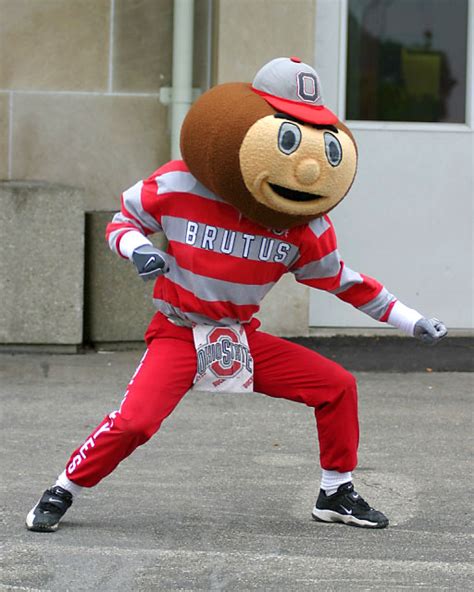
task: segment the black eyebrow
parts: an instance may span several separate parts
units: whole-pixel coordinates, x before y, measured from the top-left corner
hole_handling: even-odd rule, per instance
[[[301,120],[291,115],[279,112],[274,114],[274,118],[281,119],[285,119],[297,123],[301,125],[309,125],[319,130],[327,130],[337,134],[339,130],[335,126],[328,124],[312,124]]]
[[[298,123],[305,125],[303,124],[306,123],[288,114],[278,112],[273,116],[276,118],[281,119],[285,119]]]
[[[337,134],[338,132],[337,126],[336,128],[335,126],[328,124],[315,124],[312,126],[318,128],[316,129],[327,130]]]

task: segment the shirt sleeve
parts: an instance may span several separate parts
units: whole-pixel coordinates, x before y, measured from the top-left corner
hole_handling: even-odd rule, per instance
[[[124,192],[121,197],[121,211],[115,214],[111,222],[106,227],[106,238],[112,251],[125,258],[129,258],[134,249],[141,245],[152,244],[146,237],[154,233],[162,231],[161,218],[157,196],[158,189],[156,177],[152,175],[149,179],[140,181]]]
[[[341,258],[337,248],[337,240],[333,225],[328,216],[324,216],[309,223],[301,237],[300,256],[291,269],[297,281],[308,286],[329,292],[375,319],[384,322],[388,320],[391,311],[397,299],[377,280],[353,270],[347,266]]]

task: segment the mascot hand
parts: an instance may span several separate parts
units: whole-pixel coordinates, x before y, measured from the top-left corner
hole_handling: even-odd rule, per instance
[[[415,324],[414,331],[414,336],[424,342],[431,345],[436,343],[447,335],[447,330],[445,326],[442,322],[435,318],[430,319],[422,318]]]
[[[151,245],[142,245],[134,250],[131,258],[141,278],[145,281],[154,279],[160,275],[167,273],[169,270],[169,266],[166,260],[166,256],[163,252]]]

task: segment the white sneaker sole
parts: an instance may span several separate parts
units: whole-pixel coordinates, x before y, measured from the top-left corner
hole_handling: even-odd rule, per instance
[[[359,519],[349,514],[347,516],[334,511],[328,510],[322,510],[314,507],[312,514],[313,519],[317,521],[332,523],[330,522],[337,522],[360,527],[371,528],[383,528],[389,524],[383,524]]]
[[[26,518],[26,526],[28,530],[40,532],[53,532],[57,530],[59,525],[59,522],[54,525],[48,526],[40,526],[34,524],[35,515],[34,513],[39,503],[39,501],[32,509],[28,514]]]

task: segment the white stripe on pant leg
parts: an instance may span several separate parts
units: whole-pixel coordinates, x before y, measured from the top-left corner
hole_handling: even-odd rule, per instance
[[[147,355],[149,351],[148,349],[147,349],[141,359],[129,383],[126,391],[122,400],[120,404],[119,410],[118,412],[120,413],[122,409],[123,404],[124,404],[129,392],[130,388],[132,385],[139,372],[142,367]]]
[[[95,447],[95,442],[100,435],[111,430],[114,424],[114,420],[120,411],[113,411],[108,416],[109,420],[104,423],[87,439],[79,449],[79,453],[75,455],[71,462],[67,467],[65,475],[67,480],[67,474],[72,475],[75,470],[80,466],[83,460],[86,460],[87,452]],[[141,368],[148,353],[148,348],[144,354],[129,384],[129,388],[132,385]],[[129,391],[128,388],[120,406],[120,410],[125,401]]]

